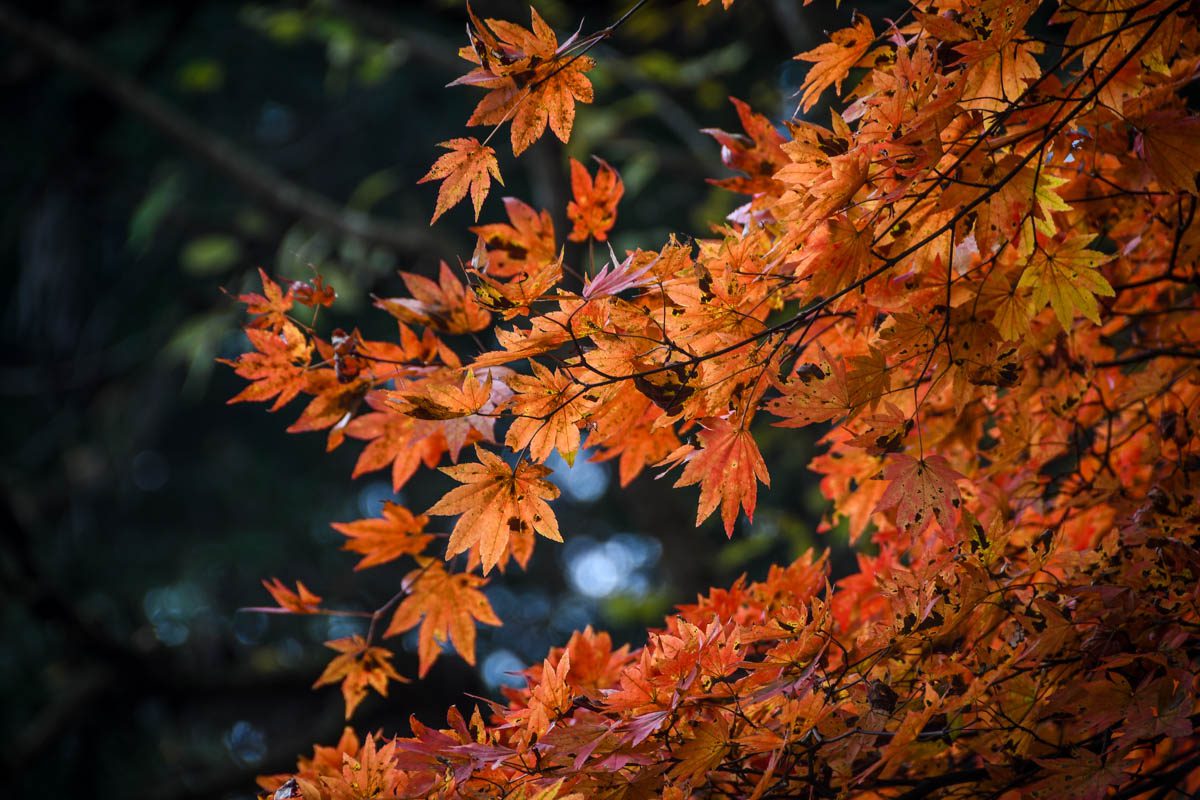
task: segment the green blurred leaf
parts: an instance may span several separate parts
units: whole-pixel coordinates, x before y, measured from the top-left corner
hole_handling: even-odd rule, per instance
[[[272,231],[270,221],[262,211],[256,208],[247,206],[240,209],[236,212],[234,219],[234,225],[244,236],[255,239],[262,239],[270,235]]]
[[[145,252],[161,222],[174,208],[182,196],[184,185],[183,178],[178,171],[171,169],[156,180],[151,186],[131,216],[127,240],[129,247],[140,254]]]
[[[375,84],[386,78],[407,55],[407,50],[396,45],[382,45],[374,43],[366,43],[363,48],[365,51],[358,67],[357,74],[359,81],[367,85]]]
[[[663,51],[649,51],[637,56],[634,62],[645,78],[653,82],[670,85],[674,85],[680,80],[681,66],[678,59]]]
[[[209,234],[192,239],[184,247],[180,256],[181,265],[185,273],[197,276],[210,276],[225,272],[241,258],[242,250],[240,242],[235,238],[226,234]]]
[[[653,592],[641,597],[624,594],[613,595],[605,600],[602,607],[605,618],[614,625],[645,626],[662,619],[663,614],[671,607],[671,600],[665,593]]]
[[[295,10],[274,11],[266,15],[262,26],[268,36],[282,43],[293,44],[297,42],[305,35],[307,27],[303,12]]]
[[[778,537],[778,530],[764,532],[760,526],[756,525],[749,536],[731,540],[720,548],[716,555],[715,563],[722,572],[733,573],[742,571],[750,562],[768,552],[774,545]]]
[[[180,67],[177,76],[178,85],[182,90],[192,92],[212,92],[220,89],[224,82],[225,75],[223,63],[211,58],[197,58],[189,61]]]
[[[348,207],[357,211],[367,211],[377,204],[382,199],[395,192],[400,185],[395,171],[389,168],[377,171],[364,178],[355,188],[347,202]]]
[[[657,173],[659,168],[659,160],[657,155],[652,149],[647,149],[638,152],[621,167],[621,176],[626,188],[626,196],[634,198],[650,182]]]
[[[162,357],[171,362],[182,363],[187,370],[183,390],[187,393],[199,392],[204,386],[210,376],[222,343],[234,327],[235,312],[230,309],[192,317],[181,323],[168,341]]]

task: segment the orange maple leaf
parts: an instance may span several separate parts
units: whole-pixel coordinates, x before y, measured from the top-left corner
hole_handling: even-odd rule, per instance
[[[541,265],[529,273],[519,273],[514,280],[502,281],[493,278],[483,269],[470,269],[469,273],[476,281],[473,286],[478,301],[486,308],[500,313],[506,319],[516,316],[531,313],[531,304],[545,297],[562,280],[562,261],[556,260]]]
[[[584,400],[569,371],[551,370],[536,361],[530,361],[532,375],[515,375],[507,383],[514,393],[512,400],[513,421],[506,436],[506,444],[515,452],[528,446],[530,458],[543,463],[555,449],[571,465],[580,446],[579,422],[586,415],[590,403]]]
[[[769,474],[756,443],[748,430],[731,425],[726,419],[711,418],[701,423],[704,428],[697,434],[703,448],[692,454],[675,486],[687,486],[700,483],[700,496],[696,521],[699,526],[720,504],[722,518],[727,536],[731,536],[738,514],[739,503],[751,521],[756,506],[757,490],[756,480],[770,487]]]
[[[262,584],[281,608],[296,614],[315,614],[319,612],[319,605],[322,598],[309,590],[300,580],[296,582],[297,591],[292,591],[276,577],[269,582],[263,579]]]
[[[437,145],[451,151],[439,157],[427,173],[418,183],[424,183],[431,180],[442,180],[431,225],[445,212],[463,199],[469,190],[477,221],[484,200],[490,190],[492,177],[503,185],[494,149],[481,143],[473,137],[450,139]]]
[[[278,284],[270,278],[260,266],[258,270],[263,289],[263,294],[250,292],[238,295],[237,300],[246,305],[246,312],[257,317],[249,325],[253,328],[279,328],[287,319],[287,315],[293,306],[294,296],[291,287],[285,293]]]
[[[441,652],[441,642],[450,641],[464,660],[475,665],[476,621],[495,626],[501,624],[486,596],[479,588],[487,583],[487,579],[468,573],[449,574],[439,561],[420,559],[425,564],[404,577],[404,586],[410,592],[397,609],[384,635],[391,636],[406,632],[421,623],[418,635],[419,676],[424,677]]]
[[[449,85],[466,84],[490,90],[477,106],[468,121],[467,125],[499,125],[512,119],[511,138],[514,155],[519,155],[544,134],[547,124],[562,142],[568,142],[573,126],[576,101],[591,103],[594,89],[584,74],[595,66],[590,57],[570,54],[574,36],[560,46],[555,33],[531,6],[531,30],[506,21],[490,19],[482,22],[472,14],[471,34],[474,47],[460,49],[460,55],[480,66]]]
[[[936,521],[943,531],[950,532],[954,527],[955,512],[962,500],[955,481],[965,477],[951,467],[944,457],[932,454],[921,459],[902,454],[894,456],[885,470],[884,479],[891,481],[875,509],[877,512],[895,508],[896,524],[900,529],[913,536],[920,534],[930,523]]]
[[[672,770],[671,775],[675,778],[699,783],[703,781],[708,771],[717,767],[730,749],[730,724],[723,714],[718,714],[710,721],[702,721],[688,732],[683,744],[675,749],[672,755],[679,760]]]
[[[419,441],[414,429],[416,420],[389,407],[384,392],[373,392],[367,395],[367,402],[375,411],[360,415],[351,420],[346,427],[346,434],[355,439],[366,440],[368,443],[357,460],[352,477],[358,477],[363,474],[391,466],[393,491],[398,491],[414,473],[424,458],[427,462],[441,455],[440,450],[434,456],[430,443],[423,439]]]
[[[546,502],[559,496],[559,489],[545,478],[552,472],[549,468],[522,461],[513,469],[498,456],[477,446],[476,453],[479,462],[441,468],[443,472],[464,485],[451,490],[425,513],[438,516],[461,515],[451,534],[447,550],[447,558],[477,546],[485,574],[502,559],[513,535],[533,531],[553,541],[562,541],[554,513]]]
[[[307,370],[311,359],[312,345],[296,325],[285,319],[274,329],[246,328],[245,333],[257,352],[243,353],[236,360],[222,362],[233,366],[237,375],[252,382],[227,402],[231,404],[241,402],[265,402],[275,398],[270,410],[275,411],[288,403],[307,387],[308,379]]]
[[[486,248],[486,266],[488,274],[494,277],[504,277],[537,271],[541,267],[556,260],[557,254],[553,221],[546,210],[539,212],[518,198],[506,197],[502,199],[510,223],[493,223],[469,228],[481,238]]]
[[[552,666],[549,659],[545,659],[541,672],[541,679],[536,685],[531,687],[526,723],[529,730],[539,737],[546,733],[554,722],[570,709],[574,693],[567,679],[570,669],[570,651],[563,651],[556,666]]]
[[[355,571],[389,562],[403,555],[419,555],[433,537],[423,532],[429,518],[424,515],[413,515],[406,507],[386,500],[383,505],[382,516],[343,523],[332,523],[331,527],[349,538],[342,549],[363,555],[362,559],[355,567]]]
[[[583,164],[572,157],[570,163],[572,192],[575,197],[567,205],[567,217],[575,225],[568,237],[571,241],[584,242],[590,237],[600,241],[606,241],[608,232],[615,224],[618,204],[624,192],[624,185],[618,173],[603,159],[595,158],[599,165],[594,180]]]
[[[474,415],[490,402],[493,394],[493,381],[490,373],[485,373],[485,380],[480,382],[475,371],[468,369],[460,388],[457,382],[452,383],[433,380],[416,384],[413,388],[393,393],[391,397],[402,405],[403,413],[421,420],[450,420]]]
[[[360,634],[325,642],[326,646],[341,654],[332,659],[312,688],[317,688],[341,681],[346,710],[344,715],[348,720],[366,695],[368,687],[372,688],[382,696],[386,696],[388,681],[393,680],[403,683],[410,681],[397,673],[391,663],[393,653],[385,648],[372,646]]]
[[[802,108],[806,112],[815,104],[821,93],[830,86],[835,86],[835,90],[840,93],[842,82],[866,54],[875,38],[870,21],[860,14],[852,27],[835,32],[830,41],[804,53],[797,55],[795,59],[813,63],[801,87],[802,95]]]
[[[440,265],[438,278],[436,282],[422,275],[402,271],[400,275],[410,294],[411,298],[375,298],[375,305],[391,314],[402,322],[427,326],[444,333],[459,334],[481,331],[491,322],[491,314],[479,304],[474,295],[454,274],[444,260]]]
[[[405,796],[409,777],[395,767],[397,743],[395,739],[376,749],[375,736],[368,734],[361,748],[354,755],[344,750],[341,759],[341,785],[334,787],[332,794],[337,797],[347,797],[340,791],[344,785],[351,793],[347,796],[361,798],[392,798]],[[325,796],[328,792],[328,784],[314,788],[311,796]],[[306,791],[301,797],[310,794]]]
[[[855,399],[850,387],[844,362],[831,356],[822,345],[816,344],[817,356],[816,361],[798,364],[793,375],[779,387],[783,393],[781,397],[773,399],[767,403],[767,408],[771,413],[784,418],[774,424],[780,427],[803,427],[815,423],[831,421],[848,413],[855,407]]]
[[[315,308],[319,306],[325,308],[331,307],[337,296],[336,291],[332,285],[326,284],[322,275],[317,273],[311,281],[293,281],[288,288],[294,295],[295,300],[308,307]]]
[[[722,146],[721,158],[726,167],[744,172],[746,176],[719,180],[710,179],[711,183],[736,192],[751,194],[774,190],[782,187],[771,176],[790,161],[782,146],[787,140],[768,118],[753,111],[749,105],[735,97],[730,97],[747,135],[733,134],[713,127],[700,131],[711,136]]]
[[[604,461],[619,457],[618,473],[620,485],[624,488],[647,466],[663,459],[680,445],[672,425],[655,425],[664,416],[664,412],[630,383],[619,386],[617,391],[598,404],[589,420],[590,433],[588,439],[589,448],[596,448],[591,460]]]
[[[1164,190],[1171,192],[1182,191],[1198,195],[1197,176],[1200,172],[1200,117],[1191,115],[1179,109],[1158,109],[1134,121],[1137,132],[1134,142],[1134,152],[1144,159]]]

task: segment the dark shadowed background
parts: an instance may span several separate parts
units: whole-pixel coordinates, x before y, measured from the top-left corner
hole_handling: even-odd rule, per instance
[[[225,406],[240,384],[217,360],[246,348],[232,295],[253,287],[257,265],[282,278],[307,278],[313,265],[339,290],[332,321],[377,337],[394,335],[394,321],[370,308],[369,294],[400,294],[397,269],[428,272],[470,254],[467,203],[429,229],[436,188],[415,185],[436,156],[435,143],[459,135],[480,91],[443,86],[468,68],[455,54],[465,39],[465,5],[458,1],[378,5],[330,0],[288,4],[70,1],[0,4],[0,253],[4,280],[0,390],[4,450],[0,515],[0,754],[6,795],[159,798],[251,798],[254,774],[287,770],[314,743],[335,741],[344,722],[337,689],[309,690],[328,655],[321,641],[357,630],[345,620],[238,614],[236,608],[268,603],[260,578],[302,579],[338,607],[373,608],[393,593],[406,567],[394,564],[357,574],[328,523],[373,515],[392,494],[383,473],[350,480],[358,443],[325,455],[323,436],[284,434],[299,405],[271,415],[260,405]],[[486,695],[577,629],[591,623],[636,646],[674,604],[838,538],[812,532],[822,507],[814,480],[804,469],[812,440],[774,430],[764,441],[773,481],[754,520],[727,541],[715,520],[694,530],[695,488],[675,491],[647,475],[622,492],[609,465],[581,461],[558,474],[565,494],[556,507],[567,544],[541,543],[528,572],[498,576],[487,591],[505,627],[482,630],[476,669],[449,654],[424,682],[394,686],[389,700],[370,695],[355,721],[361,730],[405,731],[409,713],[436,725],[465,692]],[[789,59],[849,20],[850,9],[780,0],[741,0],[731,12],[662,0],[640,10],[596,56],[596,105],[580,107],[572,142],[565,148],[549,135],[515,163],[502,133],[498,149],[507,184],[486,203],[480,222],[501,221],[500,193],[549,209],[563,235],[567,156],[601,155],[621,171],[627,188],[614,238],[616,247],[659,246],[670,232],[702,234],[741,200],[704,182],[726,174],[706,127],[740,130],[727,96],[734,94],[775,119],[791,115],[804,66]],[[625,5],[538,0],[538,8],[560,34],[603,27]],[[403,500],[420,512],[451,485],[447,478],[425,473],[406,487]],[[529,22],[522,2],[478,0],[480,14]],[[394,639],[400,671],[415,675],[415,643]]]

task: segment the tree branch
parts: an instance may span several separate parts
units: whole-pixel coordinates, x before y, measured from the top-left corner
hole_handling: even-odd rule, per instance
[[[189,153],[232,180],[248,193],[280,212],[301,219],[318,228],[347,237],[409,253],[414,253],[447,246],[426,227],[382,221],[363,213],[342,208],[325,196],[295,183],[259,162],[232,141],[204,128],[135,82],[94,58],[88,51],[51,27],[28,19],[10,5],[0,3],[0,31],[15,41],[73,73],[159,131]]]
[[[1106,368],[1131,365],[1161,357],[1165,357],[1185,359],[1200,359],[1200,352],[1180,349],[1163,347],[1164,348],[1155,348],[1142,352],[1105,361],[1099,361],[1094,363],[1095,368]]]

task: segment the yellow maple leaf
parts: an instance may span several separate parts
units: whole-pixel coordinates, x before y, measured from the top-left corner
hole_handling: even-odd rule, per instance
[[[1052,241],[1036,249],[1020,278],[1018,288],[1033,287],[1033,293],[1030,303],[1031,313],[1036,313],[1049,304],[1064,329],[1069,329],[1076,314],[1081,313],[1094,323],[1099,324],[1099,306],[1095,295],[1114,296],[1113,288],[1097,268],[1111,257],[1086,247],[1093,238],[1087,235],[1075,235],[1061,242]]]

